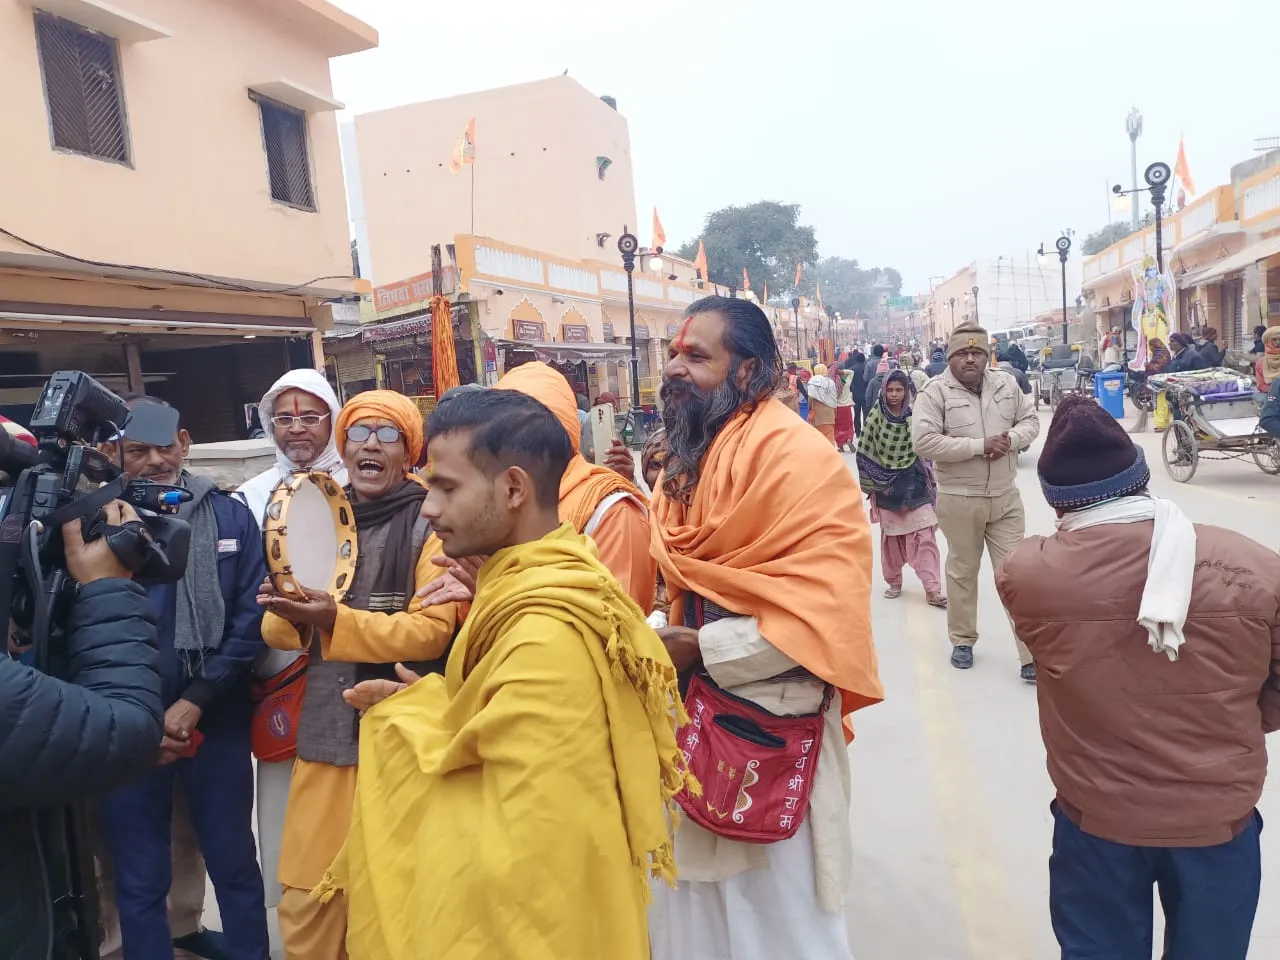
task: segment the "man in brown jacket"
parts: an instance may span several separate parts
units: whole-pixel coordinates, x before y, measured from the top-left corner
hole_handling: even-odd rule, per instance
[[[1068,397],[1053,418],[1038,465],[1042,490],[1060,518],[1054,536],[1028,538],[996,571],[999,594],[1038,666],[1040,719],[1049,773],[1056,788],[1049,910],[1064,960],[1149,960],[1152,954],[1152,887],[1158,887],[1166,921],[1164,960],[1245,960],[1259,893],[1261,819],[1254,808],[1263,790],[1267,761],[1265,734],[1280,727],[1280,556],[1242,535],[1211,525],[1193,525],[1172,503],[1149,496],[1146,459],[1115,420],[1085,398]]]
[[[971,668],[977,639],[978,582],[984,544],[995,567],[1025,536],[1025,515],[1016,482],[1018,453],[1031,445],[1040,430],[1032,402],[1021,391],[1012,375],[989,366],[989,337],[981,327],[963,325],[955,329],[948,344],[948,369],[922,387],[913,406],[913,441],[917,455],[934,461],[938,487],[936,510],[939,526],[947,541],[948,630],[952,647],[951,664],[958,669]],[[1037,672],[1030,653],[1016,638],[1023,679],[1034,683]]]

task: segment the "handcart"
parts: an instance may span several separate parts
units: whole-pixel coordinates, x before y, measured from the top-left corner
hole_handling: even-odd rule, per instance
[[[1230,460],[1251,457],[1262,471],[1270,475],[1280,475],[1280,442],[1260,428],[1252,381],[1225,367],[1186,373],[1153,375],[1147,380],[1152,393],[1164,393],[1174,416],[1162,439],[1162,455],[1169,477],[1180,483],[1190,482],[1196,472],[1200,459]]]

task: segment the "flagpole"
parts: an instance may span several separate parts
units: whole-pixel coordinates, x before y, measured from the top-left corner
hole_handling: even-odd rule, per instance
[[[475,168],[475,160],[473,156],[472,162],[469,164],[471,173],[470,194],[470,232],[473,237],[475,236],[475,178],[474,174]]]

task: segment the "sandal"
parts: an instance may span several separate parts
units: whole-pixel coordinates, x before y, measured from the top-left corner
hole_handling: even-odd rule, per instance
[[[932,606],[939,608],[945,609],[948,604],[947,598],[940,594],[935,594],[927,597],[927,603]]]
[[[902,594],[902,589],[899,587],[889,587],[884,592],[883,596],[888,599],[898,599]]]

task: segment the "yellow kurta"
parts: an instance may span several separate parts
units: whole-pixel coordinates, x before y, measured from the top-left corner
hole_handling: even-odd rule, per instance
[[[636,607],[595,557],[594,546],[566,525],[540,541],[498,552],[482,570],[475,602],[443,676],[429,676],[370,710],[362,721],[358,793],[351,834],[325,887],[345,890],[349,909],[348,950],[357,960],[648,960],[646,867],[671,875],[670,839],[663,808],[682,780],[674,739],[675,673],[665,652]]]
[[[309,890],[319,883],[347,835],[356,783],[356,766],[341,767],[297,759],[294,764],[282,841],[278,879],[285,886]],[[422,608],[416,597],[406,612],[392,614],[356,610],[339,603],[333,635],[321,634],[321,649],[325,660],[359,663],[385,663],[436,659],[444,654],[456,625],[456,606],[451,604]],[[262,634],[269,647],[286,650],[301,650],[302,639],[296,627],[270,612],[263,617]],[[425,543],[415,573],[417,589],[444,574],[445,570],[430,561],[443,552],[439,541],[433,534]]]

